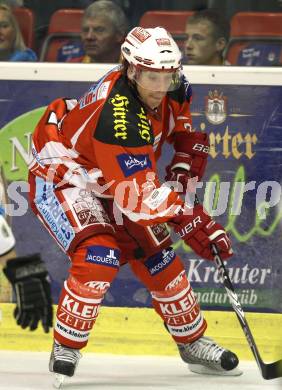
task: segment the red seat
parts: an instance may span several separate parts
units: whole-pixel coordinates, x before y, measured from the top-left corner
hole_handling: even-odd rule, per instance
[[[252,44],[259,43],[261,47],[276,44],[274,43],[281,44],[282,38],[282,13],[247,12],[239,12],[232,17],[231,22],[231,37],[227,51],[227,59],[231,64],[236,65],[239,57],[243,50],[247,48]]]
[[[48,30],[48,34],[57,33],[67,33],[65,32],[74,33],[81,33],[81,22],[83,14],[83,10],[79,9],[59,9],[52,14]]]
[[[275,13],[253,12],[239,12],[232,17],[231,22],[231,38],[240,37],[257,37],[255,36],[264,37],[272,37],[276,36],[281,38],[282,34],[282,13]]]
[[[180,48],[182,48],[186,39],[185,29],[188,17],[192,15],[195,12],[186,10],[181,11],[159,10],[153,11],[148,11],[143,14],[140,18],[139,25],[145,28],[155,27],[159,26],[163,27],[170,32],[172,36],[177,42]]]
[[[57,61],[57,57],[58,51],[63,45],[67,43],[72,39],[79,39],[81,31],[81,23],[84,10],[78,9],[60,9],[55,11],[51,17],[47,36],[44,41],[41,50],[40,57],[40,61],[55,62]]]
[[[35,29],[35,17],[33,11],[27,8],[23,7],[16,7],[14,8],[13,9],[13,13],[16,18],[20,28],[25,43],[27,47],[34,49],[35,37],[34,33]]]
[[[165,28],[172,34],[184,34],[188,17],[192,15],[194,11],[177,11],[161,10],[159,11],[148,11],[143,14],[140,19],[139,25],[145,28],[155,27],[160,26]]]

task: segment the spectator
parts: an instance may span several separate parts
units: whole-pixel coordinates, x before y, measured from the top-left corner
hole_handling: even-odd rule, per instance
[[[20,30],[17,21],[14,16],[11,9],[8,5],[4,4],[0,4],[0,61],[37,61],[37,56],[31,49],[27,48],[25,44]]]
[[[123,41],[128,29],[128,21],[123,11],[118,5],[111,1],[107,0],[99,0],[87,7],[84,13],[82,21],[81,42],[75,42],[65,45],[59,50],[58,57],[58,62],[72,62],[95,63],[112,63],[119,62],[120,52],[120,46]]]
[[[32,0],[24,0],[23,3],[24,7],[31,9],[35,15],[35,36],[36,46],[39,50],[48,32],[48,28],[52,14],[56,11],[60,9],[84,9],[94,0],[50,0],[46,1]],[[17,1],[15,0],[8,0],[11,1]]]
[[[224,51],[226,48],[229,40],[230,32],[230,24],[217,10],[211,9],[205,9],[197,12],[188,18],[186,29],[187,38],[185,46],[185,57],[186,55],[185,63],[192,65],[228,65],[224,59]]]

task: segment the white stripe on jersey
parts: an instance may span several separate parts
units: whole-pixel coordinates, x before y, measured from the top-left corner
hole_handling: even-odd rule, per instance
[[[83,131],[90,120],[94,115],[96,112],[101,106],[101,105],[105,103],[103,101],[96,109],[87,119],[82,125],[76,132],[70,140],[73,147],[74,148],[76,144],[79,137]]]

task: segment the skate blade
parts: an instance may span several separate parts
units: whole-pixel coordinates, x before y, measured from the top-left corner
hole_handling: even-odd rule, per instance
[[[192,372],[203,375],[225,376],[239,376],[243,374],[243,370],[242,372],[238,367],[236,367],[233,369],[228,371],[222,370],[223,371],[213,369],[202,365],[196,364],[188,364],[188,367]]]
[[[62,374],[59,374],[55,373],[53,385],[54,388],[58,389],[62,389],[62,387],[65,381],[66,376]]]

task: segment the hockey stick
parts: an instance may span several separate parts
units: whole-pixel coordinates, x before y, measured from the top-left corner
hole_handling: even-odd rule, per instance
[[[272,379],[282,377],[282,359],[272,363],[264,363],[257,348],[257,347],[250,329],[243,310],[228,274],[228,273],[222,260],[217,247],[215,244],[212,244],[212,249],[214,257],[215,262],[217,266],[219,274],[222,278],[224,286],[229,297],[231,303],[239,321],[252,352],[254,356],[258,366],[264,379]]]

